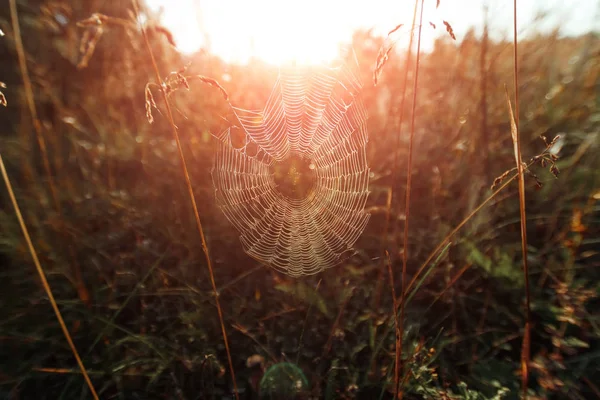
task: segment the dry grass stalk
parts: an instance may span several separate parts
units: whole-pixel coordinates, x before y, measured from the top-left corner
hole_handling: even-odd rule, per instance
[[[530,168],[534,164],[539,164],[544,168],[549,165],[549,172],[557,179],[560,172],[555,162],[560,158],[552,152],[552,148],[560,138],[560,135],[556,135],[550,143],[543,135],[541,138],[544,142],[546,146],[543,152],[531,158],[527,165],[523,165],[524,172],[534,179],[538,187],[542,187],[542,183],[535,173],[533,173]],[[512,173],[517,171],[519,167],[513,167],[494,179],[491,189],[493,190],[508,176]]]
[[[582,379],[594,393],[597,397],[598,398],[600,398],[600,388],[599,388],[586,377],[583,377]]]
[[[386,203],[384,210],[385,210],[385,218],[381,241],[381,248],[380,253],[384,256],[387,252],[386,248],[388,244],[388,233],[390,221],[392,203],[393,187],[393,182],[387,190]],[[380,303],[381,293],[383,282],[384,272],[382,267],[379,272],[374,294],[373,299],[373,308],[378,310]],[[392,176],[394,173],[395,167],[392,171]],[[382,257],[383,261],[386,259]]]
[[[146,116],[150,124],[152,124],[154,120],[152,113],[152,109],[156,109],[160,114],[160,111],[157,106],[152,93],[152,88],[156,87],[160,90],[165,92],[168,97],[176,91],[183,88],[189,90],[190,88],[189,82],[197,80],[216,88],[220,91],[225,101],[229,102],[229,96],[225,89],[220,84],[217,80],[201,75],[184,76],[186,66],[180,70],[175,72],[171,72],[163,81],[162,86],[153,82],[148,82],[145,87],[145,104]]]
[[[81,59],[77,65],[77,68],[82,69],[87,67],[90,60],[95,50],[96,46],[104,32],[104,28],[100,25],[98,26],[91,26],[86,29],[83,34],[80,42],[79,51],[81,55]]]
[[[22,41],[16,4],[16,0],[10,0],[10,9],[16,47],[27,103],[41,153],[45,172],[49,185],[54,207],[58,214],[62,216],[62,210],[57,191],[49,160],[47,146],[42,129],[42,125],[38,116],[34,98],[31,80],[28,72],[24,47]],[[75,284],[78,295],[81,301],[88,306],[90,305],[90,297],[89,292],[83,281],[81,270],[77,263],[72,245],[67,243],[71,264],[71,268],[74,275]]]
[[[413,278],[406,288],[406,292],[410,292],[421,274],[434,258],[457,232],[464,227],[466,223],[470,220],[492,200],[511,183],[519,176],[516,174],[510,178],[481,203],[472,211],[450,232],[443,238],[432,252],[428,256],[424,262],[420,266]]]
[[[500,183],[504,182],[501,186],[496,189],[493,193],[482,202],[461,221],[451,232],[446,235],[429,255],[419,268],[407,288],[407,291],[411,291],[418,278],[424,270],[434,258],[454,235],[472,218],[511,183],[519,177],[519,173],[512,175],[507,181],[506,179],[510,174],[516,170],[516,167],[505,172],[499,177],[495,179],[491,189],[494,190]],[[549,152],[560,137],[556,136],[551,142],[547,142],[545,137],[542,138],[546,144],[546,149],[540,154],[532,158],[527,164],[523,166],[524,171],[531,174],[529,168],[534,164],[539,163],[544,167],[550,162],[550,171],[556,177],[558,177],[558,169],[555,164],[559,157]]]
[[[394,189],[399,160],[400,137],[404,120],[404,115],[406,95],[408,83],[408,74],[410,65],[412,61],[412,49],[414,36],[411,34],[409,40],[404,68],[404,75],[399,120],[398,133],[395,137],[394,150],[394,160],[391,172],[391,183],[388,194],[386,206],[385,221],[381,242],[383,251],[387,246],[388,231],[390,223],[391,209],[393,202]],[[394,45],[393,41],[385,51],[385,43],[379,51],[373,77],[375,85],[383,67],[388,59],[389,54]],[[384,271],[382,267],[379,273],[378,280],[375,290],[374,301],[374,308],[378,309],[383,283]],[[397,352],[401,352],[401,346],[396,345],[395,368],[395,378],[399,376],[400,361],[401,355]],[[418,6],[418,0],[415,0],[413,12],[411,33],[416,25],[416,21]],[[388,37],[402,27],[401,23],[388,33]],[[394,388],[397,395],[399,388],[399,380],[395,379]],[[394,307],[394,315],[398,312],[397,307]],[[395,223],[393,231],[395,236],[396,228]],[[370,367],[373,371],[374,364]],[[392,259],[389,262],[391,268]],[[389,256],[388,251],[384,252]]]
[[[395,137],[394,150],[394,160],[391,172],[391,184],[389,189],[385,212],[385,220],[384,229],[382,233],[382,255],[387,245],[388,230],[390,225],[391,209],[393,202],[394,189],[399,161],[400,138],[404,119],[405,102],[408,83],[408,74],[410,65],[412,61],[412,55],[413,35],[410,35],[404,68],[404,75],[399,118],[398,133]],[[380,271],[374,297],[374,308],[378,308],[381,291],[384,274],[383,267]],[[415,0],[413,12],[412,25],[413,29],[416,24],[416,20],[418,7],[418,0]],[[399,25],[389,32],[393,33],[402,25]],[[383,64],[380,64],[379,69],[383,68]],[[395,236],[395,223],[393,231]],[[383,52],[383,46],[379,53]],[[380,74],[380,71],[375,74]]]
[[[20,208],[17,201],[1,155],[0,156],[0,170],[13,206],[23,234],[26,240],[27,246],[41,280],[42,284],[58,320],[64,335],[75,358],[94,399],[98,400],[98,396],[72,339],[68,329],[63,319],[45,274],[38,257],[22,215]]]
[[[177,47],[174,38],[173,34],[166,28],[162,26],[153,26],[153,30],[158,33],[164,36],[172,47]]]
[[[403,241],[402,266],[402,279],[401,283],[402,287],[400,295],[401,296],[399,330],[399,339],[396,348],[396,358],[400,358],[400,370],[399,375],[402,375],[403,368],[402,359],[402,353],[404,326],[406,295],[406,280],[408,257],[408,243],[410,210],[411,190],[412,180],[412,165],[415,127],[415,120],[417,100],[420,56],[422,29],[424,6],[424,0],[421,0],[421,4],[418,36],[417,37],[417,48],[416,57],[415,76],[413,90],[413,98],[409,144],[407,166],[406,196],[405,201],[405,218]],[[402,392],[397,392],[397,396],[402,399]]]
[[[205,256],[212,286],[223,338],[227,354],[230,372],[236,400],[239,400],[239,396],[227,334],[225,327],[223,315],[216,284],[210,255],[200,218],[198,209],[182,147],[177,128],[175,124],[171,107],[169,102],[169,98],[166,90],[161,90],[168,118],[174,138],[176,142],[181,163],[182,169],[189,195],[192,205],[198,231],[201,239],[201,243]],[[152,50],[145,27],[140,24],[140,26],[145,43],[151,59],[156,78],[160,82],[162,82],[161,75]],[[131,0],[136,14],[139,15],[139,8],[137,0]],[[165,87],[162,83],[160,87]]]
[[[160,112],[155,101],[151,90],[151,86],[158,86],[158,85],[150,82],[145,85],[145,102],[146,118],[151,125],[154,121],[154,118],[152,114],[152,110],[153,108]]]
[[[391,264],[391,260],[388,252],[386,250],[386,259],[387,263],[393,302],[393,307],[395,334],[396,341],[395,342],[396,349],[401,348],[398,315],[397,311],[398,309],[397,298],[395,290],[395,285],[392,267]],[[399,387],[400,379],[399,381],[400,367],[400,359],[397,355],[395,358],[394,377],[394,392],[397,397]]]
[[[430,305],[429,307],[430,307],[434,304],[445,294],[447,290],[451,288],[458,280],[468,269],[472,267],[473,263],[468,263],[453,277],[450,280],[444,289],[436,296],[434,300]]]
[[[513,142],[518,174],[520,215],[521,229],[521,244],[523,263],[523,271],[525,280],[526,302],[526,320],[521,354],[522,374],[523,398],[527,398],[527,391],[529,371],[530,345],[530,298],[529,281],[527,240],[526,225],[525,192],[525,183],[524,179],[525,171],[525,167],[522,161],[518,130],[513,114],[511,102],[507,91],[506,98],[511,120],[511,134]]]
[[[23,81],[27,104],[31,115],[36,136],[42,155],[42,159],[45,171],[49,184],[52,198],[57,209],[59,208],[58,198],[54,181],[51,170],[46,143],[42,130],[42,126],[38,116],[33,93],[32,85],[27,66],[24,47],[22,41],[17,9],[16,0],[10,0],[10,13],[19,65]]]
[[[446,21],[444,21],[446,20],[442,21],[446,28],[446,30],[453,40],[456,40],[456,37],[454,33],[453,29],[450,24]]]
[[[80,69],[87,67],[88,63],[94,52],[97,44],[104,33],[104,27],[109,24],[118,25],[125,27],[135,27],[134,23],[125,19],[111,17],[98,13],[93,13],[91,16],[83,20],[77,22],[77,26],[85,29],[81,39],[79,49],[81,56],[81,58],[77,66]]]
[[[387,237],[391,213],[391,208],[393,201],[393,190],[395,183],[399,160],[400,134],[401,134],[404,117],[406,94],[408,83],[408,73],[410,65],[412,61],[412,48],[414,36],[411,34],[409,40],[404,71],[404,76],[400,110],[399,125],[394,147],[395,149],[394,163],[391,171],[391,182],[386,205],[385,225],[382,235],[382,246],[384,250],[387,245]],[[402,339],[399,332],[398,324],[396,324],[396,344],[395,353],[394,390],[395,396],[398,396],[400,383],[399,379],[401,366]],[[385,42],[380,49],[377,57],[373,75],[374,85],[377,85],[378,79],[393,47],[394,42],[391,42],[386,49]],[[378,282],[375,291],[374,300],[374,308],[378,307],[384,274],[383,269],[379,272]],[[411,29],[412,33],[416,25],[416,21],[418,6],[418,0],[415,0]],[[388,32],[388,36],[386,40],[395,32],[401,28],[404,24],[399,24]],[[396,301],[394,301],[394,312],[395,320],[397,323],[397,314],[398,310]],[[385,250],[386,258],[389,258],[389,253]],[[388,263],[388,267],[391,268],[391,258]]]
[[[391,39],[391,35],[401,29],[405,24],[399,24],[387,33],[384,43],[379,50],[376,60],[375,67],[373,73],[373,82],[375,86],[377,85],[383,68],[389,59],[395,44],[395,40]],[[446,30],[453,40],[457,40],[451,24],[444,20],[442,21],[446,29]],[[435,23],[429,20],[429,24],[434,30],[437,27]],[[415,26],[416,28],[414,15],[411,31],[414,32]],[[419,26],[419,30],[421,30],[422,24],[422,20]],[[413,47],[409,44],[409,50]],[[410,39],[412,43],[412,33]]]
[[[529,374],[530,350],[530,335],[531,323],[528,257],[526,223],[524,165],[522,159],[519,133],[519,97],[518,74],[518,49],[517,26],[517,0],[513,0],[513,46],[515,105],[515,115],[513,112],[507,89],[505,92],[510,115],[511,131],[518,174],[521,236],[521,242],[526,300],[525,308],[526,318],[521,354],[522,374],[522,394],[524,399],[527,399]]]
[[[382,46],[379,51],[376,59],[376,63],[373,74],[373,82],[376,87],[379,77],[384,66],[388,60],[391,52],[394,47],[394,43],[392,40],[387,46],[383,45]],[[388,40],[392,34],[401,28],[404,24],[400,24],[396,26],[396,27],[389,31],[386,40]],[[412,35],[410,40],[412,41]],[[409,46],[409,52],[411,47]]]
[[[105,31],[105,27],[110,26],[118,26],[127,29],[136,29],[136,17],[132,14],[130,20],[108,16],[100,13],[94,13],[89,17],[76,23],[79,28],[85,28],[80,43],[79,50],[81,58],[76,68],[82,69],[87,67],[90,60],[100,39]],[[145,28],[148,31],[158,33],[166,38],[170,45],[176,47],[173,35],[167,28],[159,25],[153,25]]]
[[[399,24],[389,31],[384,43],[379,50],[377,56],[373,74],[373,83],[376,86],[384,66],[388,60],[395,43],[390,36],[405,25]],[[396,137],[394,148],[399,150],[400,142],[400,136],[402,128],[404,115],[404,107],[406,96],[406,91],[408,80],[408,73],[412,58],[412,53],[411,51],[414,37],[411,33],[409,42],[404,70],[404,79],[402,93],[398,131],[399,133]],[[390,219],[393,194],[393,189],[395,184],[397,167],[398,165],[399,151],[396,150],[393,165],[391,172],[391,184],[386,205],[386,213],[383,232],[382,233],[382,248],[385,249],[387,245],[387,236]],[[376,287],[373,304],[376,309],[378,307],[381,293],[383,274],[383,270],[381,270]],[[410,32],[414,32],[416,25],[416,18],[418,6],[418,0],[416,0],[413,13],[411,28]],[[450,24],[444,21],[444,23],[453,39],[456,40]],[[432,28],[436,30],[436,24],[430,21],[429,23]],[[422,23],[418,25],[421,30]],[[439,0],[436,7],[439,7]]]

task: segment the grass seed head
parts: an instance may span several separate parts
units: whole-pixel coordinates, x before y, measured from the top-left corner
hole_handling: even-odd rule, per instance
[[[443,23],[446,27],[446,29],[449,34],[452,38],[454,40],[456,40],[456,37],[454,33],[453,29],[450,24],[446,21],[444,19]]]

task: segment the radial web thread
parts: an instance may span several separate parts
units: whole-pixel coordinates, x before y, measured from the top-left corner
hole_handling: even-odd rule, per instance
[[[337,264],[354,253],[352,247],[366,226],[370,215],[363,210],[368,196],[369,170],[366,157],[367,132],[366,128],[367,114],[360,97],[361,83],[345,62],[339,67],[290,67],[282,68],[264,110],[259,112],[233,108],[246,137],[244,147],[233,147],[230,129],[219,135],[219,145],[212,172],[217,202],[227,217],[240,233],[240,239],[247,254],[265,264],[291,276],[314,274]],[[302,198],[291,198],[280,191],[273,173],[273,165],[290,159],[293,156],[309,162],[315,176],[312,190]]]

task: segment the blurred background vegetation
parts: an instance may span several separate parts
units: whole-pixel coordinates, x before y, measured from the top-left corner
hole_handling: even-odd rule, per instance
[[[132,22],[128,1],[18,1],[18,10],[28,69],[50,168],[48,175],[23,87],[8,6],[0,7],[0,79],[8,105],[0,109],[0,148],[34,242],[60,308],[101,399],[232,399],[232,387],[212,289],[176,147],[157,91],[153,125],[146,118],[144,86],[155,78],[140,30]],[[241,398],[258,398],[258,383],[271,365],[285,363],[303,376],[300,393],[279,398],[392,399],[395,336],[392,299],[384,252],[389,251],[399,293],[408,123],[404,121],[399,147],[394,149],[400,122],[405,53],[392,54],[376,87],[372,83],[373,67],[384,38],[359,30],[353,37],[369,113],[370,223],[356,246],[357,256],[316,276],[292,279],[262,266],[244,254],[237,233],[215,204],[210,172],[217,141],[212,137],[236,122],[220,91],[196,81],[170,95],[211,255]],[[545,167],[531,167],[542,186],[527,177],[527,202],[532,305],[531,398],[600,398],[600,79],[600,42],[598,33],[565,38],[557,30],[520,41],[520,116],[524,158],[544,152],[544,140],[562,136],[551,150],[557,156],[558,179]],[[517,398],[519,394],[520,347],[524,324],[524,293],[520,246],[518,188],[514,182],[467,223],[437,263],[419,280],[406,308],[403,390],[406,398]],[[409,244],[408,280],[439,242],[488,195],[493,180],[515,165],[503,85],[512,85],[512,42],[492,40],[472,30],[463,37],[437,39],[432,51],[421,56],[415,136],[414,182]],[[0,193],[0,399],[82,399],[91,397],[41,286],[5,189]],[[163,75],[189,65],[186,74],[200,74],[220,81],[235,106],[262,109],[278,70],[256,59],[245,65],[232,65],[205,51],[187,57],[177,52],[152,12],[143,9],[151,45]],[[98,25],[76,26],[95,12],[121,20]],[[382,236],[390,187],[394,188],[389,233]],[[401,161],[392,183],[392,170],[396,150]],[[413,72],[409,73],[407,93],[411,100]],[[403,115],[410,116],[412,105],[407,99]]]

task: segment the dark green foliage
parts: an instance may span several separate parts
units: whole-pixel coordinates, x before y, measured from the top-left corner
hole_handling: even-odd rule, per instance
[[[101,398],[132,399],[220,399],[231,395],[227,362],[210,282],[178,159],[165,116],[153,109],[154,124],[147,123],[144,87],[154,78],[140,34],[134,28],[107,24],[85,68],[80,68],[79,42],[86,28],[75,24],[96,12],[128,20],[128,2],[65,2],[70,10],[66,25],[52,24],[40,1],[21,1],[19,9],[31,78],[61,207],[54,209],[26,105],[6,7],[0,8],[0,79],[9,106],[0,108],[0,147],[44,268],[68,325]],[[236,123],[219,89],[194,80],[170,95],[211,252],[241,397],[256,398],[262,373],[274,364],[292,362],[306,374],[311,395],[325,399],[392,398],[395,336],[392,300],[388,281],[381,246],[387,240],[399,294],[405,171],[396,171],[397,182],[390,182],[394,151],[406,156],[406,120],[399,150],[390,148],[399,127],[402,58],[392,52],[374,88],[370,81],[382,38],[358,31],[352,41],[359,61],[369,115],[370,223],[357,245],[357,255],[337,267],[312,277],[294,280],[259,265],[244,254],[236,232],[216,206],[210,176],[216,134]],[[546,143],[559,134],[565,139],[556,164],[560,174],[539,162],[530,168],[543,185],[528,177],[528,230],[532,293],[532,396],[539,398],[593,398],[600,380],[600,185],[599,94],[600,51],[598,35],[562,39],[556,34],[532,38],[520,43],[521,123],[524,159],[543,153]],[[515,399],[519,392],[519,353],[524,319],[517,187],[511,184],[458,233],[440,258],[427,269],[407,303],[403,354],[410,373],[402,382],[406,398]],[[515,166],[503,86],[512,81],[512,56],[509,43],[487,43],[487,131],[481,130],[479,57],[482,43],[472,32],[464,38],[439,40],[432,53],[422,55],[417,113],[408,279],[447,234],[487,196],[494,179]],[[89,394],[41,287],[13,213],[2,190],[0,217],[0,399],[87,399]],[[236,107],[262,108],[278,71],[257,61],[246,67],[228,65],[212,55],[179,56],[159,29],[149,37],[163,75],[190,64],[185,74],[211,77],[221,84]],[[395,186],[389,238],[382,237],[388,188]],[[256,354],[264,356],[264,365],[250,367],[245,360]],[[155,91],[158,110],[165,111]]]

